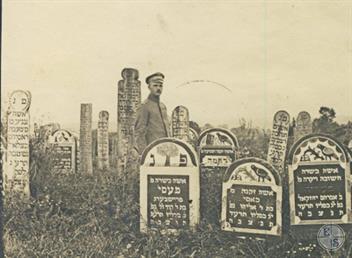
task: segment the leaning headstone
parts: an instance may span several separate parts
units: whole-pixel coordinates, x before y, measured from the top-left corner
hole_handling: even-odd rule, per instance
[[[282,197],[282,183],[280,174],[266,161],[256,158],[246,158],[235,161],[227,170],[223,180],[222,195],[222,202],[221,225],[222,230],[238,233],[240,235],[244,233],[249,234],[264,235],[281,236],[282,226],[282,215],[281,211]]]
[[[159,228],[171,232],[176,232],[180,229],[194,228],[199,222],[199,171],[198,162],[196,154],[190,145],[182,141],[172,138],[164,138],[155,141],[148,146],[142,154],[140,173],[140,228],[143,233],[150,229]]]
[[[48,142],[51,146],[51,153],[53,156],[53,161],[52,168],[57,171],[63,173],[76,173],[76,141],[73,135],[69,131],[62,129],[56,131],[49,137]]]
[[[173,110],[172,115],[172,135],[173,137],[184,141],[189,142],[189,129],[190,131],[189,124],[189,112],[187,108],[183,106],[178,106]]]
[[[298,114],[294,130],[294,142],[295,142],[304,136],[312,133],[312,126],[311,117],[309,113],[305,111],[303,111]]]
[[[225,171],[236,159],[236,153],[239,147],[237,139],[230,131],[220,128],[213,128],[203,131],[198,139],[198,143],[201,171],[200,169],[201,179],[201,213],[202,219],[205,219],[209,223],[213,224],[220,227],[219,220],[220,222],[221,206],[221,191],[222,181]]]
[[[109,113],[106,111],[101,111],[99,114],[99,118],[97,134],[97,148],[98,164],[98,168],[101,169],[105,169],[109,168],[109,134],[108,127],[109,117]]]
[[[137,110],[141,104],[141,91],[138,70],[130,68],[125,68],[122,72],[123,80],[118,81],[118,100],[117,123],[118,136],[117,147],[117,161],[118,173],[123,174],[126,172],[126,169],[129,164],[129,159],[133,144],[134,125],[135,123]]]
[[[299,236],[315,237],[320,227],[325,224],[338,224],[342,226],[352,222],[351,201],[351,157],[347,149],[333,137],[321,134],[312,134],[299,139],[291,149],[288,159],[289,171],[290,217],[291,225],[291,229],[300,233]],[[310,234],[303,234],[302,231],[310,232]]]
[[[10,97],[10,106],[8,112],[7,148],[7,158],[6,167],[4,173],[4,187],[5,195],[13,193],[19,193],[27,198],[30,196],[29,177],[29,137],[30,119],[29,110],[31,102],[31,94],[27,91],[17,90],[12,93]]]
[[[80,150],[80,173],[93,174],[92,151],[92,104],[88,103],[90,104],[81,104],[80,128],[80,146],[79,144]]]
[[[289,114],[285,111],[279,111],[274,115],[273,124],[273,128],[271,134],[268,151],[267,160],[270,164],[274,166],[279,173],[283,173],[284,169],[285,159],[287,146],[290,118]]]

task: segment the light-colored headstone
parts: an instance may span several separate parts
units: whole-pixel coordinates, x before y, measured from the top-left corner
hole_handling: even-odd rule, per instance
[[[129,163],[129,159],[133,144],[134,125],[135,123],[137,110],[141,104],[141,90],[140,86],[141,84],[138,78],[138,70],[130,68],[125,68],[122,72],[123,80],[118,81],[118,100],[117,123],[118,136],[117,159],[118,173],[124,174]]]
[[[273,235],[280,236],[282,229],[282,215],[281,211],[282,201],[282,184],[280,175],[270,164],[263,160],[255,158],[246,158],[234,162],[227,170],[223,180],[222,201],[221,226],[222,230],[240,233]]]
[[[27,91],[18,90],[13,92],[10,97],[10,103],[8,117],[7,146],[7,161],[4,173],[4,185],[5,195],[12,193],[22,193],[27,199],[30,195],[29,178],[29,137],[30,119],[29,110],[31,102],[31,94]]]
[[[346,224],[352,222],[351,201],[351,159],[350,155],[345,147],[336,141],[333,137],[319,134],[311,134],[300,139],[291,149],[288,160],[289,170],[290,215],[291,226],[300,225]]]
[[[92,174],[93,172],[92,155],[92,104],[88,103],[90,104],[81,104],[80,128],[80,146],[79,144],[80,150],[80,173]]]
[[[296,120],[296,124],[294,128],[294,142],[295,142],[304,136],[312,133],[312,126],[311,117],[309,113],[305,111],[303,111],[299,113]]]
[[[350,140],[348,146],[349,149],[352,150],[352,140]]]
[[[178,106],[173,110],[172,115],[172,136],[175,138],[188,142],[190,141],[189,136],[189,112],[187,108],[183,106]]]
[[[76,172],[76,141],[74,137],[70,132],[66,130],[61,129],[56,131],[49,137],[48,142],[52,147],[52,155],[54,155],[53,165],[53,169],[57,171],[65,173],[69,172],[74,173]]]
[[[101,169],[105,169],[109,168],[109,131],[108,127],[109,119],[109,113],[106,111],[101,111],[99,114],[99,119],[97,133],[97,148],[98,164],[98,168]]]
[[[200,194],[199,185],[199,170],[197,157],[193,149],[188,143],[172,138],[165,138],[154,141],[144,151],[141,158],[140,179],[140,230],[145,233],[148,229],[161,227],[171,232],[177,232],[177,230],[187,228],[194,228],[199,222],[199,198]]]
[[[285,111],[278,111],[274,116],[273,123],[273,127],[269,144],[267,160],[270,164],[274,166],[279,173],[283,173],[284,171],[285,158],[287,146],[289,126],[290,122],[290,118],[289,114]]]

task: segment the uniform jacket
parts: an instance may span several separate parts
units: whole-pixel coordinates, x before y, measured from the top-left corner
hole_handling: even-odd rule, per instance
[[[152,142],[157,139],[170,136],[170,132],[166,106],[160,102],[159,98],[152,95],[149,95],[148,97],[137,111],[137,115],[135,125],[135,146],[139,153],[141,154],[144,149]]]

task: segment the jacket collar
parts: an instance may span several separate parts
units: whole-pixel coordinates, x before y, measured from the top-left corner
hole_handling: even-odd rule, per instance
[[[160,97],[158,96],[154,96],[156,95],[149,94],[148,99],[154,102],[159,103],[160,101]]]

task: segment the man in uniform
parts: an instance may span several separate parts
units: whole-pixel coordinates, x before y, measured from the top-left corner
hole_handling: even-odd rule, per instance
[[[162,73],[154,73],[146,78],[146,82],[150,91],[150,93],[148,97],[141,106],[137,112],[135,127],[135,148],[139,154],[152,142],[157,139],[170,136],[169,123],[168,119],[166,106],[160,102],[160,96],[162,92],[163,88],[164,76]]]

